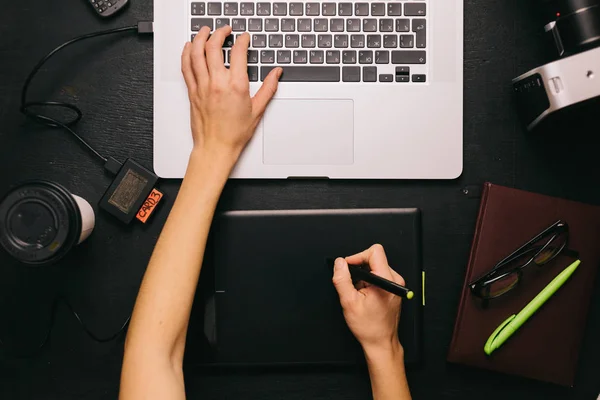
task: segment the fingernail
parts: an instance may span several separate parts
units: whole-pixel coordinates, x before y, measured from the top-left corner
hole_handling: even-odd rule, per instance
[[[281,68],[279,68],[277,72],[277,76],[278,80],[282,75],[283,73],[283,69]]]
[[[341,258],[337,258],[334,263],[334,269],[339,269],[343,267],[343,259]]]

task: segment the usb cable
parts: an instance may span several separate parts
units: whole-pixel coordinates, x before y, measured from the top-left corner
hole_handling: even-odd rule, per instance
[[[137,25],[95,32],[80,36],[70,40],[60,45],[43,57],[33,69],[27,78],[22,89],[20,111],[28,118],[48,127],[56,128],[60,128],[72,134],[75,138],[104,163],[105,169],[114,175],[118,172],[122,164],[112,157],[106,157],[96,150],[84,139],[71,128],[83,118],[83,112],[75,105],[70,103],[53,101],[31,101],[27,100],[28,91],[32,81],[43,65],[56,54],[67,47],[81,41],[108,35],[135,32],[140,35],[147,35],[153,33],[153,21],[140,21]],[[52,116],[46,115],[39,111],[40,108],[49,108],[60,109],[74,114],[73,118],[60,120]]]

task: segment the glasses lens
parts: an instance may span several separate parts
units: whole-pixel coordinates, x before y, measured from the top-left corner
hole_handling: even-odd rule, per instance
[[[554,236],[550,240],[550,242],[542,243],[539,245],[543,246],[547,243],[549,244],[534,258],[534,262],[538,265],[543,265],[547,263],[551,260],[566,246],[567,240],[567,232],[563,232],[559,234]]]
[[[484,293],[485,297],[492,298],[500,296],[506,293],[512,289],[516,286],[519,280],[519,275],[517,271],[515,271],[489,283],[484,289]]]

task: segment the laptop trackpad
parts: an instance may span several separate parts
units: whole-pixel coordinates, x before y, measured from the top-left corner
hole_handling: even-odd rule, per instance
[[[272,101],[265,115],[264,122],[263,162],[267,164],[284,165],[346,165],[353,164],[354,158],[354,105],[352,100],[316,100],[312,99],[298,100],[277,99]]]

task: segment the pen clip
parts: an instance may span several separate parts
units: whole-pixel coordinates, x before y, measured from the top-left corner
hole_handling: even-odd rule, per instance
[[[497,337],[500,333],[512,320],[516,318],[516,314],[513,314],[499,326],[496,329],[490,336],[487,341],[484,347],[484,351],[488,356],[497,348],[494,346],[494,342]]]

